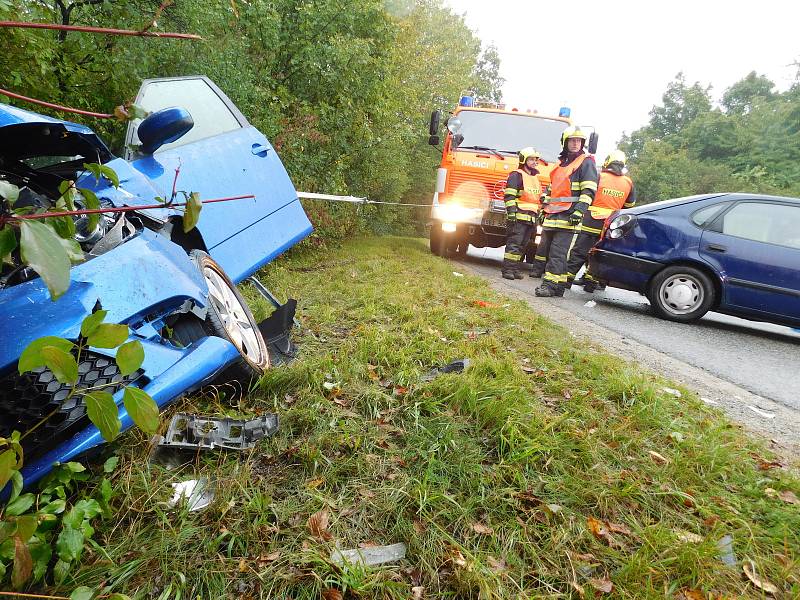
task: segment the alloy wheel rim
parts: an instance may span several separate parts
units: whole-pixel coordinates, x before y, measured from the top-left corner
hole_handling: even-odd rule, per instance
[[[258,340],[258,335],[246,312],[244,307],[223,277],[215,270],[206,266],[203,270],[203,274],[209,289],[209,299],[222,324],[229,339],[246,359],[255,364],[260,364],[262,359],[262,350]]]
[[[676,274],[666,279],[661,285],[659,289],[659,295],[663,308],[670,313],[677,315],[685,315],[694,311],[702,305],[705,296],[702,284],[698,279],[690,275],[684,274]]]

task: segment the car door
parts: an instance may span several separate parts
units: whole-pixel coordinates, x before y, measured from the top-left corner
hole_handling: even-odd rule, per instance
[[[700,255],[721,274],[723,282],[723,303],[734,309],[751,313],[755,316],[767,317],[774,315],[791,319],[800,319],[800,203],[760,200],[745,200],[736,203],[716,217],[701,235]]]
[[[170,198],[174,181],[176,190],[199,193],[201,201],[253,194],[255,198],[205,204],[197,227],[209,252],[235,282],[242,280],[277,255],[310,233],[311,226],[301,206],[294,188],[279,158],[265,136],[252,126],[220,89],[204,76],[144,80],[135,102],[149,112],[176,106],[186,109],[195,121],[192,129],[178,140],[164,145],[151,156],[139,156],[134,149],[139,142],[136,132],[139,121],[130,122],[126,140],[132,165],[146,176],[164,198]]]

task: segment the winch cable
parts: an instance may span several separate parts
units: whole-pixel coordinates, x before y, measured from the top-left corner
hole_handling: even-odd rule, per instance
[[[297,192],[297,196],[302,199],[319,200],[342,202],[361,205],[384,205],[414,207],[423,207],[430,208],[435,205],[429,204],[399,203],[371,200],[365,197],[347,196],[306,192]]]

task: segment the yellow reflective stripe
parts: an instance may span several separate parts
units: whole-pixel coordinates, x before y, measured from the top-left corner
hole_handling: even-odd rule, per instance
[[[584,232],[593,233],[599,236],[602,233],[601,229],[586,226],[586,225],[581,224],[578,226],[578,230]]]
[[[521,190],[519,190],[515,188],[505,188],[504,190],[504,194],[507,195],[517,196],[517,197],[521,195]]]
[[[591,197],[585,194],[580,194],[578,202],[589,204],[591,203],[592,199]]]
[[[545,256],[535,255],[534,258],[537,261],[545,262],[547,261],[547,257]]]
[[[597,182],[590,180],[586,180],[588,181],[584,181],[580,182],[581,189],[582,188],[590,189],[596,191],[597,189]]]
[[[583,187],[582,186],[580,182],[572,182],[571,185],[571,189],[574,190],[579,190]]]
[[[610,208],[595,206],[593,205],[588,208],[593,218],[598,219],[598,220],[607,218],[615,209]]]
[[[534,220],[535,217],[531,215],[523,213],[517,213],[516,218],[520,221],[530,221]]]
[[[623,206],[623,208],[631,208],[636,204],[634,203],[626,202]]]
[[[513,200],[507,200],[505,201],[505,205],[506,207],[518,205],[517,204],[518,201],[515,199],[511,199]]]
[[[543,279],[549,281],[556,283],[566,283],[568,280],[568,276],[565,274],[561,275],[557,275],[547,271],[544,275]]]
[[[521,255],[513,253],[504,253],[504,259],[512,261],[520,261],[522,257]]]
[[[583,276],[583,280],[588,281],[597,282],[598,280],[594,277],[587,271],[586,271]]]

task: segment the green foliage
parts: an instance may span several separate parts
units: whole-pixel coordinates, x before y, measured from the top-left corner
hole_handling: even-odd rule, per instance
[[[0,39],[0,52],[9,68],[0,71],[0,86],[20,93],[81,108],[109,112],[134,97],[142,78],[202,73],[210,76],[273,142],[298,189],[365,196],[375,200],[430,203],[439,153],[427,145],[427,120],[432,109],[451,110],[461,90],[471,88],[490,99],[500,99],[499,56],[492,46],[482,49],[479,40],[441,0],[260,0],[210,3],[203,0],[182,0],[171,5],[158,17],[156,29],[200,33],[205,40],[196,42],[87,35],[73,32],[48,35],[39,31],[8,29]],[[160,3],[146,0],[90,2],[33,3],[25,0],[6,0],[0,4],[0,19],[11,19],[24,12],[29,20],[139,29],[153,17]],[[333,239],[364,231],[413,231],[414,223],[427,217],[408,208],[357,209],[314,201],[306,204],[317,231],[314,240]],[[119,150],[125,130],[112,121],[86,121]],[[124,112],[133,117],[137,108],[127,103]],[[185,212],[190,223],[195,209],[190,205]],[[93,166],[95,177],[106,176]]]
[[[669,85],[662,99],[662,105],[654,107],[648,124],[623,138],[619,146],[629,154],[631,174],[636,184],[640,202],[645,203],[663,199],[700,193],[745,191],[800,196],[800,79],[787,92],[775,93],[773,82],[752,72],[723,92],[720,107],[713,108],[709,89],[698,83],[689,86],[681,73]]]

